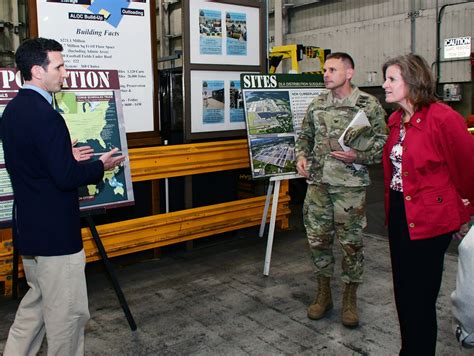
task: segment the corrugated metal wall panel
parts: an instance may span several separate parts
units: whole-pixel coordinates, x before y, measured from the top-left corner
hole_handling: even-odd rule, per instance
[[[472,36],[474,25],[474,1],[469,4],[466,4],[464,8],[457,6],[447,7],[441,23],[441,49],[442,47],[441,59],[444,60],[444,55],[443,51],[444,39],[468,36]],[[442,63],[440,67],[441,71],[440,76],[440,82],[445,83],[453,82],[470,81],[470,77],[466,79],[466,73],[470,73],[471,68],[469,59],[446,63]],[[471,53],[473,50],[473,45],[471,39]]]
[[[295,9],[290,12],[290,25],[291,33],[286,35],[286,43],[300,43],[306,45],[314,45],[338,51],[346,51],[352,54],[357,63],[357,67],[355,80],[360,86],[381,85],[382,81],[381,65],[387,58],[411,52],[411,23],[408,14],[412,6],[412,0],[387,1],[359,0],[361,1],[344,1],[304,7],[302,11]],[[415,0],[415,9],[420,10],[415,22],[415,52],[425,57],[430,64],[436,61],[436,0]],[[465,3],[446,7],[442,24],[441,39],[468,35],[472,36],[474,24],[474,2]],[[441,82],[465,82],[471,80],[469,61],[454,62],[441,65]],[[311,71],[311,64],[306,62],[301,65],[300,71]],[[455,0],[439,0],[439,6],[456,3]],[[370,72],[377,72],[376,77],[369,78]],[[295,28],[306,29],[294,33]]]
[[[380,1],[376,0],[340,1],[333,2],[329,1],[316,2],[310,5],[299,7],[289,8],[288,13],[288,17],[290,24],[289,32],[293,33],[302,32],[314,29],[337,26],[355,22],[363,21],[385,17],[389,17],[410,12],[412,5],[412,0],[390,0]],[[415,0],[414,4],[417,10],[427,10],[436,8],[436,0]],[[439,7],[449,4],[455,4],[461,2],[458,0],[438,0]],[[288,0],[288,2],[297,5],[297,2]],[[270,8],[273,9],[273,1],[270,1]]]
[[[435,9],[436,7],[436,0],[420,0],[420,8],[423,9]],[[440,7],[449,4],[453,4],[462,2],[464,1],[456,0],[438,0],[438,6]],[[473,0],[465,0],[466,3]]]
[[[416,20],[415,48],[415,52],[420,55],[424,57],[434,70],[434,65],[432,65],[436,59],[436,12],[435,8],[430,10],[422,10],[420,16]]]
[[[13,32],[12,28],[4,27],[0,29],[0,49],[3,51],[13,51],[17,49],[12,48],[13,44],[13,37],[16,36]],[[12,15],[11,2],[4,0],[0,2],[0,19],[5,22],[13,22]],[[14,66],[14,58],[12,54],[2,53],[0,56],[0,65],[10,67]]]
[[[409,52],[410,48],[410,20],[403,15],[399,15],[386,19],[382,19],[367,21],[341,26],[327,28],[316,31],[308,31],[297,34],[291,34],[287,35],[287,43],[300,43],[306,45],[313,45],[331,49],[333,52],[338,51],[342,51],[350,53],[354,58],[356,62],[356,71],[354,83],[361,86],[376,86],[381,85],[382,81],[381,67],[384,61],[389,58],[399,54]],[[310,71],[314,70],[314,66],[309,59],[301,62],[300,71]]]
[[[302,32],[315,29],[338,26],[356,22],[365,21],[384,17],[397,15],[408,12],[410,7],[410,0],[392,1],[361,0],[357,1],[349,1],[327,2],[315,3],[311,6],[298,7],[289,9],[288,13],[289,27],[289,32],[292,33]]]
[[[175,9],[170,13],[170,33],[173,35],[181,35],[182,33],[181,19],[182,15],[182,10],[180,7]]]

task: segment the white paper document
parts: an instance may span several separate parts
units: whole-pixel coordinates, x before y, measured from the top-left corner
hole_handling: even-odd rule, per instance
[[[364,111],[360,110],[359,110],[354,117],[342,134],[338,140],[338,142],[342,148],[345,152],[350,151],[351,147],[345,145],[344,142],[344,137],[346,133],[349,128],[359,128],[368,126],[370,127],[371,125]],[[364,165],[353,163],[354,169],[359,170]]]

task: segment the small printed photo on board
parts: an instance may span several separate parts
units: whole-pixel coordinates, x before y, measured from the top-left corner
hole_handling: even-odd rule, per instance
[[[244,93],[247,107],[248,123],[248,130],[250,135],[270,134],[281,133],[293,133],[294,131],[290,100],[288,91],[249,91]]]
[[[202,82],[203,117],[203,124],[210,124],[223,123],[224,121],[225,95],[224,97],[224,81],[220,80],[206,80]]]
[[[247,18],[245,13],[226,12],[226,31],[227,41],[226,39],[227,47],[227,55],[238,55],[247,56]]]
[[[244,107],[240,82],[240,80],[231,80],[230,83],[230,122],[245,122]]]
[[[222,55],[222,26],[221,11],[206,9],[200,9],[199,16],[199,23],[200,45],[200,54],[215,55]]]
[[[256,138],[250,139],[250,147],[252,155],[252,163],[253,177],[256,178],[279,174],[292,173],[296,173],[295,158],[295,136],[271,136],[273,137]]]

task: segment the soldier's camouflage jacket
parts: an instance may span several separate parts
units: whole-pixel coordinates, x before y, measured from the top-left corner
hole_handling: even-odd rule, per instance
[[[324,93],[316,97],[308,107],[296,145],[296,158],[305,157],[308,161],[310,178],[308,183],[324,183],[336,186],[345,186],[349,187],[370,185],[370,181],[366,165],[377,163],[381,162],[382,149],[387,137],[387,129],[385,121],[386,114],[377,99],[371,95],[361,91],[354,86],[351,95],[342,100],[336,100],[330,91]],[[358,170],[351,164],[347,164],[330,156],[331,151],[343,150],[337,141],[359,110],[363,110],[369,120],[371,126],[352,136],[345,134],[344,143],[356,150],[357,156],[355,163],[364,165]]]

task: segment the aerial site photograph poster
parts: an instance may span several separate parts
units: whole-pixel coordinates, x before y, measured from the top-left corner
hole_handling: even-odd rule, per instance
[[[295,143],[307,109],[312,100],[325,91],[322,76],[317,74],[291,74],[258,75],[245,73],[241,75],[241,81],[248,138],[250,159],[253,178],[261,178],[280,175],[296,174],[295,149]]]
[[[285,90],[281,91],[266,91],[261,90],[257,91],[245,91],[245,101],[247,106],[248,120],[248,132],[252,135],[280,133],[293,134],[295,131],[293,123],[293,119],[290,102],[289,92]]]

